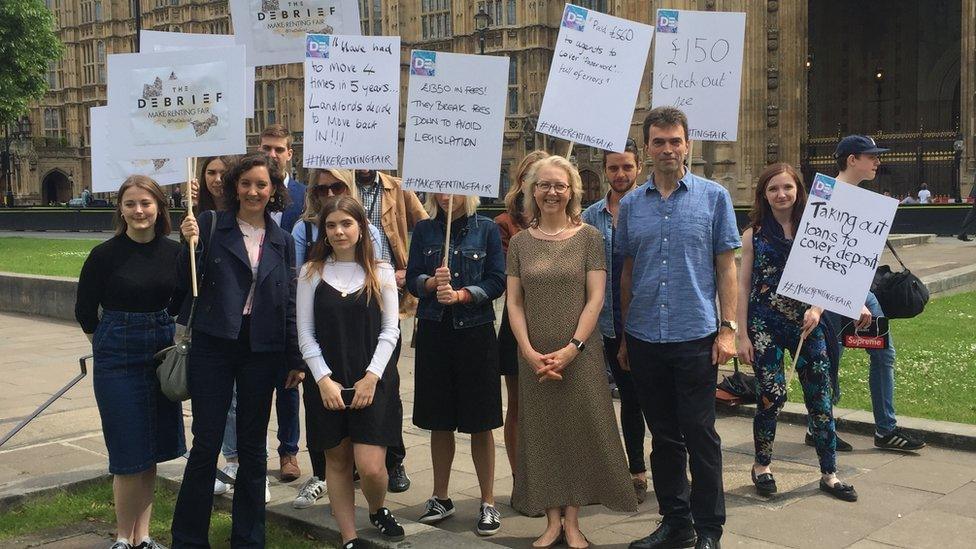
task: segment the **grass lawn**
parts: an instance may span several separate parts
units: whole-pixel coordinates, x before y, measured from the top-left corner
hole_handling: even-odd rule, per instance
[[[82,523],[95,523],[99,530],[114,535],[115,521],[111,482],[107,481],[82,488],[74,492],[63,492],[53,496],[31,501],[21,507],[0,514],[0,546],[5,546],[4,541],[29,534]],[[157,490],[150,533],[156,540],[167,546],[171,546],[170,528],[175,502],[175,494],[168,489],[160,486]],[[302,532],[268,522],[267,527],[267,547],[289,548],[333,547]],[[210,542],[213,547],[230,547],[231,516],[228,512],[215,510],[212,517],[210,533]]]
[[[976,337],[972,334],[976,322],[976,291],[932,299],[922,314],[915,318],[891,321],[892,336],[897,353],[895,368],[895,408],[898,415],[976,424]],[[868,384],[869,362],[867,352],[857,349],[845,349],[840,369],[840,381],[842,397],[838,407],[868,410],[872,408]],[[802,402],[802,392],[795,378],[789,392],[791,401]]]
[[[50,239],[19,237],[2,237],[0,241],[0,271],[28,274],[35,274],[71,277],[78,277],[82,266],[91,249],[103,241],[97,240],[63,239]]]

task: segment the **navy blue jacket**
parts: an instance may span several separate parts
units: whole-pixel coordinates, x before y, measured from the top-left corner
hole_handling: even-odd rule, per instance
[[[214,337],[236,340],[240,332],[244,307],[252,282],[252,273],[248,256],[234,211],[204,212],[199,218],[200,239],[197,249],[198,276],[203,276],[192,328]],[[266,212],[264,245],[258,269],[251,314],[250,346],[253,352],[274,352],[286,354],[289,369],[303,369],[303,363],[298,346],[295,303],[296,291],[295,254],[292,237],[274,222]],[[190,287],[188,247],[184,247],[180,260],[181,287]],[[191,299],[186,299],[180,317],[180,323],[185,324],[188,317]],[[216,217],[216,226],[213,236],[213,242],[209,242],[210,228]],[[206,265],[201,263],[205,254]]]
[[[466,288],[474,298],[470,303],[452,305],[454,329],[476,326],[494,322],[493,300],[502,295],[506,285],[505,263],[498,226],[489,218],[476,214],[453,221],[450,252],[448,265],[452,273],[452,287],[456,289]],[[415,226],[412,236],[406,274],[406,289],[420,300],[416,315],[418,319],[441,321],[445,307],[436,300],[436,292],[428,293],[424,285],[442,263],[445,238],[444,215],[441,211],[436,218],[422,221]]]
[[[281,222],[281,226],[289,235],[301,214],[304,207],[305,196],[307,188],[304,184],[292,178],[290,178],[287,186],[291,203],[282,213]]]

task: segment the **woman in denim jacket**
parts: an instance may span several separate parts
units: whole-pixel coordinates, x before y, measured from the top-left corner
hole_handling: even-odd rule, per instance
[[[448,265],[443,260],[449,195],[430,193],[426,206],[432,218],[418,223],[413,232],[407,269],[406,288],[419,299],[417,314],[415,392],[413,421],[418,427],[432,431],[431,446],[435,489],[419,522],[433,524],[455,513],[454,505],[448,496],[448,484],[455,447],[454,430],[471,434],[471,452],[480,485],[482,504],[477,530],[480,535],[493,535],[500,527],[500,516],[494,506],[493,484],[495,451],[492,430],[502,425],[500,379],[498,370],[493,301],[503,293],[505,284],[504,260],[498,227],[491,219],[477,214],[478,197],[454,196]]]

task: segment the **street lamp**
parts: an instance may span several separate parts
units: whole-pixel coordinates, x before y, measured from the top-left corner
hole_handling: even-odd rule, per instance
[[[874,78],[876,85],[877,118],[877,130],[880,132],[882,128],[882,84],[885,77],[884,71],[879,65],[874,72]]]
[[[485,50],[485,36],[493,21],[490,15],[481,7],[478,12],[474,16],[475,28],[479,36],[480,54],[484,56]]]
[[[4,146],[2,151],[0,151],[0,167],[2,167],[3,179],[6,188],[0,199],[0,203],[4,204],[8,207],[13,207],[14,198],[12,188],[12,175],[14,158],[10,151],[11,141],[29,138],[31,133],[31,125],[29,117],[23,114],[15,123],[15,128],[11,134],[10,124],[5,126]]]

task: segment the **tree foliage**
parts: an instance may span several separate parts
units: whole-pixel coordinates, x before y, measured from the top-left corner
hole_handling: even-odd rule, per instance
[[[46,75],[49,63],[58,60],[64,49],[54,30],[54,16],[42,0],[1,0],[0,5],[0,125],[10,123],[26,112],[29,102],[40,98],[48,89]]]

